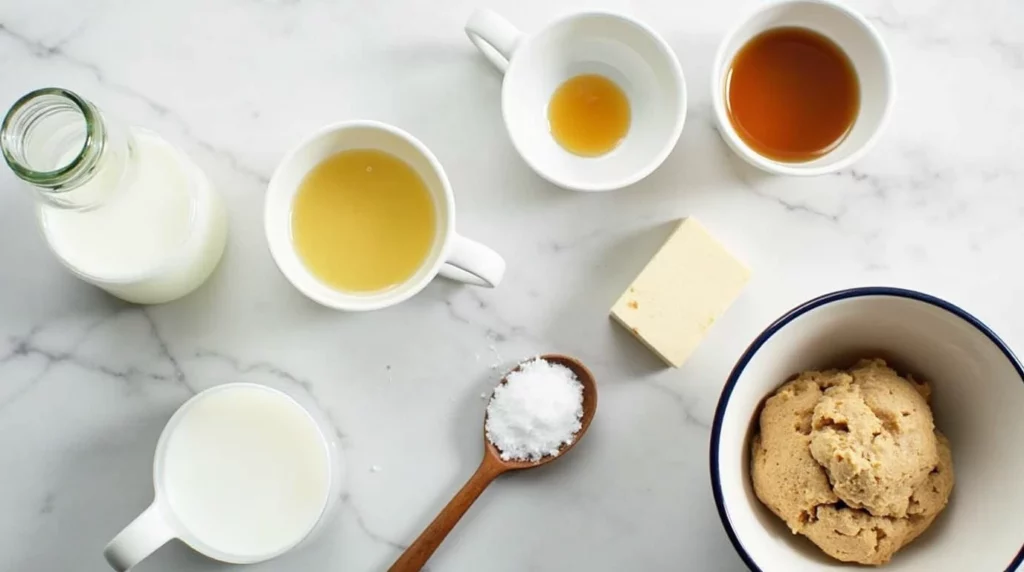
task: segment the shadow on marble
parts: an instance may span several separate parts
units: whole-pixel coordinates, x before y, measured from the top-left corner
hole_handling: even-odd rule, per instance
[[[82,435],[77,450],[63,457],[59,465],[53,469],[49,483],[50,489],[35,521],[37,526],[23,547],[36,547],[37,551],[14,556],[10,570],[105,572],[109,569],[102,555],[103,547],[153,501],[152,460],[157,438],[174,410],[168,409],[158,412],[151,412],[144,417],[133,421],[130,427],[122,427],[107,434]]]
[[[628,233],[601,250],[596,259],[569,289],[585,292],[585,295],[571,297],[551,323],[549,335],[554,339],[570,337],[589,342],[594,338],[605,337],[603,352],[579,351],[579,358],[594,371],[599,385],[651,375],[665,369],[666,365],[621,327],[613,322],[609,316],[610,308],[668,237],[675,226],[675,220]],[[595,344],[578,342],[571,345],[578,348],[591,347]]]
[[[451,482],[433,494],[434,500],[427,504],[423,511],[406,510],[395,517],[405,522],[402,526],[396,527],[399,532],[395,540],[403,546],[411,544],[452,498],[478,468],[484,456],[484,434],[483,429],[487,403],[493,389],[505,372],[504,368],[480,374],[461,393],[455,415],[445,420],[450,428],[450,438],[460,452],[457,470]],[[486,510],[489,496],[494,491],[485,491],[451,534],[456,535],[459,529],[472,526],[474,516]],[[386,569],[398,555],[396,551],[378,563],[373,569]],[[436,554],[443,554],[445,547],[443,543]]]
[[[738,179],[748,186],[755,188],[768,182],[779,179],[779,177],[761,170],[753,166],[731,151],[724,142],[719,139],[722,146],[729,152],[728,163],[728,167]]]

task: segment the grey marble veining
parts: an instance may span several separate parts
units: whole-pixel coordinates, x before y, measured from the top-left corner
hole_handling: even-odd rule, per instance
[[[328,417],[344,451],[345,481],[337,516],[317,542],[277,560],[249,567],[253,572],[383,570],[461,485],[479,461],[484,403],[480,398],[512,361],[547,350],[574,354],[592,367],[601,387],[600,409],[592,429],[571,457],[538,471],[502,478],[484,496],[430,563],[434,571],[618,570],[741,570],[715,514],[707,471],[708,428],[723,380],[742,349],[771,319],[798,302],[828,290],[870,283],[918,288],[963,304],[1018,348],[1024,345],[1024,272],[1019,259],[1024,236],[1024,4],[1013,0],[850,0],[880,29],[894,57],[899,95],[892,120],[878,147],[852,169],[815,179],[769,178],[733,157],[714,131],[708,92],[712,58],[720,37],[753,2],[525,0],[488,3],[528,32],[561,13],[590,7],[620,10],[652,23],[676,50],[687,78],[690,107],[681,141],[662,168],[633,188],[606,194],[579,194],[552,188],[518,159],[500,123],[500,80],[461,32],[473,2],[365,2],[326,0],[243,0],[158,2],[119,0],[0,0],[0,107],[40,85],[59,85],[81,92],[110,114],[160,132],[195,158],[223,192],[230,208],[230,243],[221,267],[205,287],[177,303],[146,308],[124,305],[73,278],[50,256],[32,220],[32,198],[4,169],[0,184],[0,570],[44,572],[105,571],[101,547],[152,500],[151,456],[162,425],[189,395],[222,382],[251,381],[284,387],[316,402]],[[493,292],[437,281],[407,304],[370,314],[340,314],[313,305],[287,285],[271,261],[262,232],[262,195],[277,161],[288,148],[324,122],[368,117],[397,124],[423,140],[443,162],[456,190],[460,231],[500,250],[510,265],[505,283]],[[607,318],[608,308],[680,217],[694,214],[755,271],[747,290],[682,369],[668,370]],[[210,571],[231,569],[172,544],[138,567],[139,571]]]

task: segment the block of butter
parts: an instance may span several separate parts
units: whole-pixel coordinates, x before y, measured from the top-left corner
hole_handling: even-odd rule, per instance
[[[750,276],[750,270],[725,250],[694,217],[689,217],[681,221],[672,234],[612,308],[610,315],[671,366],[680,367],[696,348],[710,327],[726,310],[740,293]]]

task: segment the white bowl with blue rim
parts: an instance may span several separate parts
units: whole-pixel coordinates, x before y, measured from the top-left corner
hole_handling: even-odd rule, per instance
[[[956,481],[949,505],[924,534],[895,555],[885,570],[969,571],[974,572],[1016,570],[1024,560],[1024,368],[1006,344],[982,322],[956,305],[923,293],[895,288],[867,287],[831,293],[805,303],[782,316],[759,335],[739,359],[721,394],[712,429],[710,467],[715,502],[728,536],[745,564],[752,570],[765,572],[786,571],[850,570],[850,566],[830,559],[803,536],[795,535],[755,497],[749,475],[750,439],[762,401],[793,374],[806,370],[849,365],[859,357],[882,356],[900,373],[910,373],[932,384],[931,402],[937,427],[951,440]]]

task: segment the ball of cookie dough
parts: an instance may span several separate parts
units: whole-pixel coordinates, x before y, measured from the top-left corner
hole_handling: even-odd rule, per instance
[[[894,553],[922,533],[945,507],[953,486],[952,457],[947,440],[934,429],[927,385],[901,377],[881,360],[863,360],[850,370],[806,371],[778,389],[764,404],[752,445],[751,477],[757,497],[789,526],[793,533],[805,535],[829,555],[841,561],[875,565],[887,562]]]
[[[760,416],[760,431],[753,437],[751,471],[752,480],[757,497],[787,524],[793,533],[799,533],[818,506],[837,503],[839,499],[832,490],[826,473],[810,453],[811,427],[814,408],[823,396],[822,386],[848,375],[840,372],[807,372],[780,387],[765,403]]]
[[[850,507],[866,509],[871,515],[905,517],[913,490],[938,463],[938,451],[932,414],[919,385],[901,377],[880,359],[860,362],[851,372],[852,380],[827,388],[814,408],[810,446],[811,456],[825,469],[836,495]]]
[[[952,458],[946,438],[938,434],[939,461],[937,465],[914,490],[911,495],[911,508],[906,518],[880,517],[863,510],[837,505],[821,505],[800,532],[811,540],[829,556],[842,561],[873,565],[884,564],[890,560],[894,553],[911,542],[927,529],[945,506],[953,486]]]

